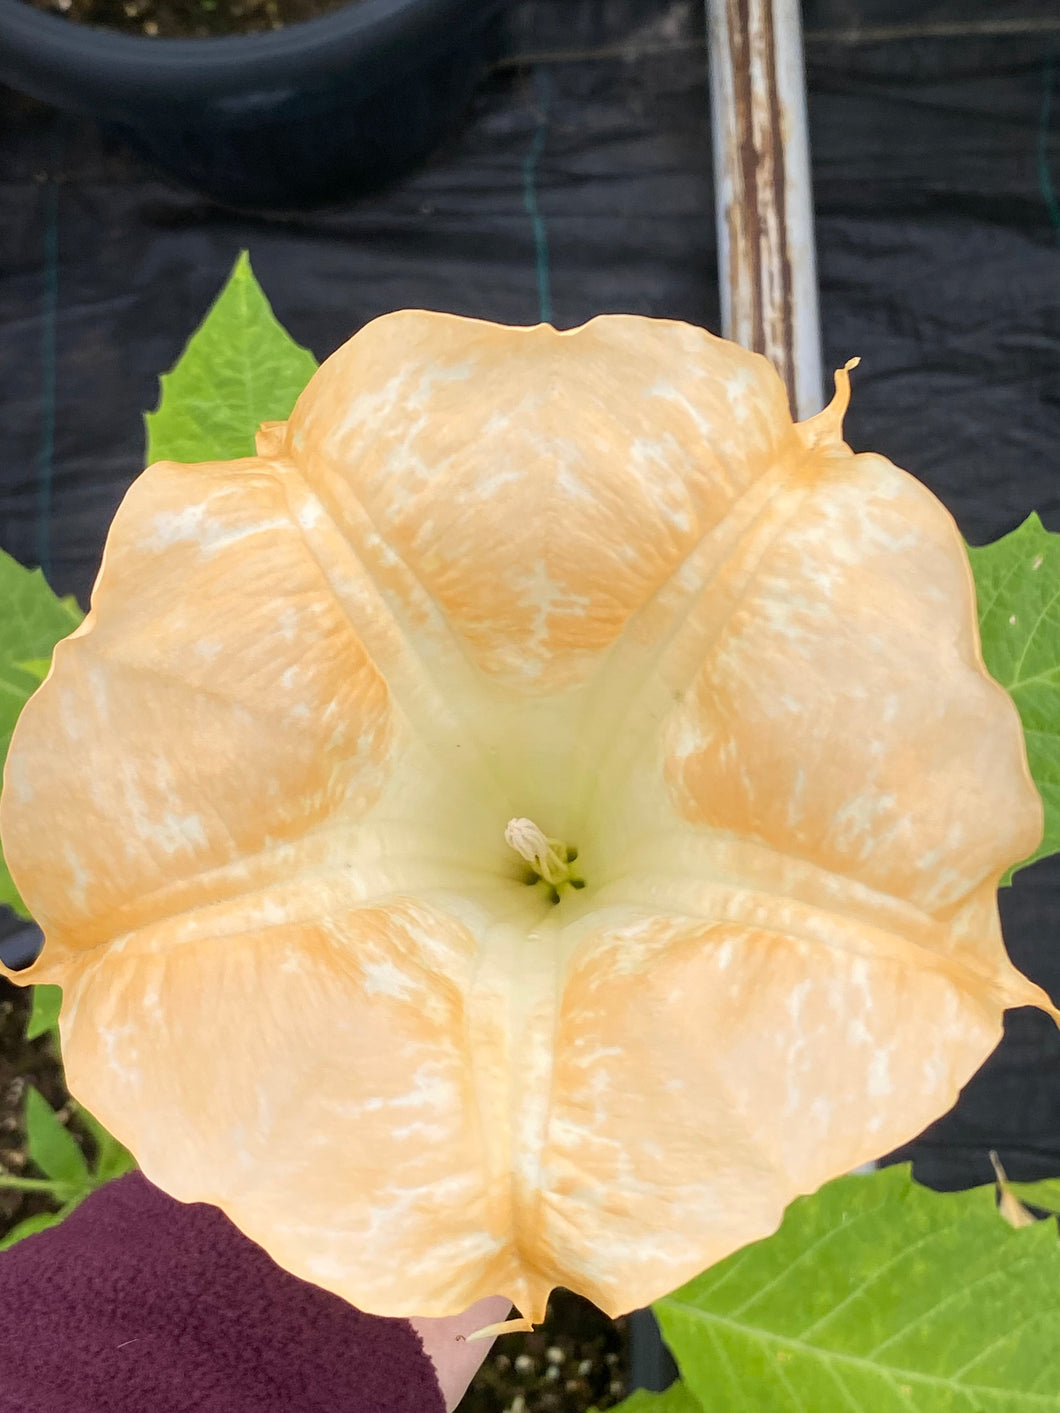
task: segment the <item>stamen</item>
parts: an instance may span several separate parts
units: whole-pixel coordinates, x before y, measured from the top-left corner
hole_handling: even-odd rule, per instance
[[[547,838],[534,822],[526,818],[514,818],[508,822],[505,831],[505,840],[522,858],[532,865],[541,878],[555,886],[570,879],[570,871],[566,858],[567,850],[561,841]]]
[[[465,1336],[457,1336],[457,1341],[471,1341],[495,1337],[502,1334],[521,1332],[533,1332],[534,1326],[530,1321],[524,1318],[516,1318],[485,1326]]]

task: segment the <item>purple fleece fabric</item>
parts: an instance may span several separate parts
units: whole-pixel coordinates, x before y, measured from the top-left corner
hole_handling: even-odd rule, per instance
[[[446,1413],[443,1397],[418,1335],[407,1321],[365,1315],[338,1297],[283,1271],[215,1206],[171,1200],[136,1171],[108,1184],[86,1199],[65,1221],[0,1252],[0,1413]]]

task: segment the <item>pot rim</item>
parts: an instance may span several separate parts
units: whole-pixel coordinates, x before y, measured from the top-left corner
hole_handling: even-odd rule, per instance
[[[367,0],[352,0],[337,10],[272,31],[194,38],[136,35],[85,25],[38,9],[26,0],[0,0],[0,42],[3,48],[0,70],[12,68],[11,59],[22,58],[34,68],[68,67],[74,71],[92,68],[98,80],[111,73],[124,79],[132,68],[156,79],[179,77],[188,96],[228,81],[241,88],[279,74],[279,64],[317,60],[327,69],[337,68],[367,50],[398,41],[410,42],[418,31],[452,26],[461,11],[472,21],[498,6],[501,0]]]

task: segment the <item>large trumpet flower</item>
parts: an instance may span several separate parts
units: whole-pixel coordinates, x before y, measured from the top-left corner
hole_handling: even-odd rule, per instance
[[[179,1199],[214,1202],[284,1267],[376,1314],[443,1316],[496,1292],[539,1321],[552,1286],[569,1286],[614,1315],[651,1301],[775,1226],[790,1199],[908,1139],[945,1110],[999,1040],[1005,1007],[1049,1001],[1007,961],[995,906],[999,877],[1036,847],[1043,822],[1014,705],[982,666],[970,567],[954,521],[923,485],[878,455],[854,455],[841,438],[848,375],[823,414],[793,426],[780,381],[765,360],[689,325],[608,315],[564,334],[407,310],[373,321],[319,369],[286,423],[264,426],[255,458],[195,465],[154,464],[133,484],[115,518],[86,622],[57,648],[51,673],[18,722],[6,773],[1,826],[11,872],[48,939],[40,961],[13,980],[63,985],[62,1038],[70,1089],[132,1150],[149,1179]]]

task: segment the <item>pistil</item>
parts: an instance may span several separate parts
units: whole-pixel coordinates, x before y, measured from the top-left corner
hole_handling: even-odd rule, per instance
[[[533,883],[544,882],[549,888],[554,902],[558,902],[563,889],[568,887],[576,889],[584,888],[585,880],[575,875],[572,866],[578,855],[577,848],[545,835],[538,825],[528,818],[519,817],[509,820],[505,830],[505,840],[530,866],[534,874],[528,881]]]

